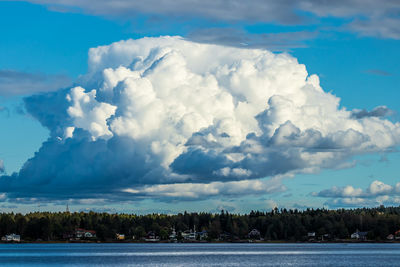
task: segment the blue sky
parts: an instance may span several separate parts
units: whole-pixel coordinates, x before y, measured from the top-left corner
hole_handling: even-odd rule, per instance
[[[39,1],[0,1],[0,109],[0,121],[3,126],[0,132],[0,158],[3,162],[5,170],[3,180],[20,171],[25,162],[34,156],[48,138],[52,139],[53,128],[44,128],[40,115],[46,112],[46,102],[28,97],[37,94],[53,94],[83,83],[84,77],[88,70],[88,52],[90,48],[106,45],[122,40],[165,35],[179,35],[187,40],[201,43],[248,49],[259,48],[289,54],[305,65],[309,74],[318,74],[322,89],[340,98],[340,106],[349,111],[356,109],[370,111],[379,106],[387,106],[385,114],[370,116],[395,123],[400,120],[399,86],[400,80],[399,60],[400,29],[399,4],[391,1],[368,1],[362,6],[356,1],[323,4],[310,0],[278,4],[267,1],[253,1],[244,8],[235,8],[236,0],[224,8],[218,5],[219,1],[189,2],[175,6],[173,2],[138,4],[122,1],[122,8],[112,1],[98,1],[94,4],[88,5],[73,1]],[[135,198],[123,195],[110,199],[100,188],[87,198],[74,196],[74,192],[64,192],[65,197],[58,199],[45,192],[41,193],[0,185],[0,191],[5,194],[0,209],[5,211],[54,210],[64,209],[67,202],[75,210],[90,209],[147,213],[145,212],[216,211],[222,208],[236,212],[247,212],[253,209],[265,210],[274,206],[291,208],[318,207],[346,207],[371,206],[379,204],[398,205],[396,184],[400,181],[398,170],[400,155],[397,151],[399,143],[395,142],[383,149],[353,153],[344,161],[352,163],[336,169],[333,163],[311,173],[299,172],[280,179],[280,189],[268,191],[268,183],[265,194],[259,192],[241,196],[229,194],[195,199],[149,197]],[[363,189],[362,193],[342,193],[346,186]],[[399,140],[397,126],[393,126],[395,130],[390,133],[394,140]],[[271,176],[256,177],[266,182],[271,180]],[[134,186],[153,186],[138,182]],[[324,190],[332,190],[331,195],[324,194]],[[179,174],[190,172],[181,168]],[[211,178],[208,182],[222,182]],[[39,182],[51,184],[49,180]],[[378,192],[372,189],[378,186]]]

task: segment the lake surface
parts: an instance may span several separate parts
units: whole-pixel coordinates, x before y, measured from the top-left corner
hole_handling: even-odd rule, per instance
[[[0,266],[7,266],[90,266],[400,266],[400,244],[0,244]]]

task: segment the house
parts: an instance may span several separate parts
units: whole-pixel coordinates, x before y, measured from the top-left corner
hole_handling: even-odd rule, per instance
[[[20,242],[21,240],[20,235],[13,234],[12,239],[14,242]]]
[[[252,229],[248,234],[248,237],[252,239],[260,239],[261,233],[260,235],[260,231],[256,229]]]
[[[393,234],[389,234],[386,238],[388,240],[394,240],[394,235]]]
[[[87,238],[95,238],[96,236],[96,231],[92,230],[86,230],[84,234],[84,237]]]
[[[86,230],[81,228],[77,228],[76,230],[75,228],[75,238],[79,239],[83,237],[85,233]]]
[[[308,238],[312,238],[316,236],[316,233],[314,232],[308,232],[307,235]]]
[[[360,232],[357,228],[356,233],[355,231],[352,235],[351,233],[351,239],[364,240],[368,239],[367,238],[367,236],[368,232]]]
[[[360,239],[363,240],[367,240],[367,238],[368,232],[359,232]]]
[[[359,236],[358,232],[353,232],[355,233],[351,234],[351,239],[359,239],[360,236]]]
[[[182,232],[181,235],[184,240],[188,240],[189,239],[190,231],[191,230],[186,230]]]
[[[172,241],[177,241],[177,234],[174,227],[173,226],[171,234],[169,235],[169,239]]]
[[[148,232],[145,238],[145,241],[148,242],[158,242],[160,240],[158,236],[156,236],[156,235],[153,231],[149,231],[151,232]]]
[[[74,233],[73,232],[71,233],[63,233],[63,234],[62,238],[65,239],[72,239],[74,237]]]
[[[190,231],[189,235],[187,236],[187,240],[196,240],[196,232],[194,231]]]
[[[307,235],[308,241],[314,241],[316,238],[316,233],[314,232],[308,232]]]
[[[13,242],[19,242],[21,241],[20,236],[21,235],[13,234],[15,233],[7,235],[3,237],[2,236],[2,241]]]
[[[125,240],[125,235],[123,234],[118,234],[117,232],[116,237],[116,239],[119,240]]]
[[[321,239],[322,241],[331,240],[332,238],[331,234],[323,234],[322,236],[321,234]]]
[[[398,240],[400,239],[400,230],[398,230],[394,233],[394,237],[397,241]]]
[[[219,235],[219,240],[222,241],[227,240],[231,240],[233,239],[232,234],[228,233],[230,232],[225,232],[225,231]]]
[[[202,231],[197,233],[198,236],[200,240],[207,240],[208,238],[208,232],[205,230]]]
[[[186,231],[182,232],[182,236],[184,240],[192,241],[196,240],[196,233],[195,228],[192,230],[184,230]]]
[[[75,237],[76,239],[89,238],[96,238],[96,231],[92,230],[87,230],[82,228],[79,228],[75,229]]]

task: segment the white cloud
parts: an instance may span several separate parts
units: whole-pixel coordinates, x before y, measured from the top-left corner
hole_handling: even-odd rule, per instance
[[[366,202],[364,198],[359,198],[353,197],[349,198],[345,197],[347,198],[337,199],[333,200],[333,203],[337,204],[352,205],[362,205]]]
[[[315,192],[311,194],[314,196],[327,198],[330,200],[325,204],[332,206],[352,206],[367,205],[371,206],[384,204],[391,205],[398,203],[400,201],[397,195],[400,191],[400,183],[398,183],[394,186],[389,185],[377,180],[376,180],[371,183],[367,189],[363,190],[359,188],[355,188],[349,185],[344,187],[332,187],[331,189],[323,190],[317,193]]]
[[[346,186],[343,190],[343,195],[346,196],[353,197],[360,196],[362,192],[363,191],[359,188],[354,188],[351,186]]]
[[[251,175],[251,171],[249,170],[244,169],[240,168],[234,168],[232,169],[228,167],[225,167],[213,172],[213,174],[220,176],[230,176],[243,177],[247,177]]]
[[[315,172],[321,169],[348,166],[347,162],[353,155],[385,151],[400,144],[400,124],[379,117],[367,116],[356,118],[352,112],[340,107],[340,99],[321,88],[318,76],[308,74],[304,65],[288,54],[276,54],[260,49],[244,49],[195,43],[176,37],[160,37],[116,42],[110,45],[89,49],[89,73],[83,77],[79,87],[25,99],[27,111],[50,130],[50,137],[35,156],[26,163],[18,175],[1,179],[0,186],[17,195],[34,195],[58,198],[71,195],[88,198],[98,194],[106,194],[110,197],[118,196],[122,189],[129,188],[157,191],[172,195],[202,196],[206,185],[215,190],[222,190],[214,183],[246,180],[305,172]],[[348,188],[347,194],[357,194],[357,189]],[[221,194],[229,194],[230,190],[224,187]],[[179,192],[171,191],[173,187],[181,187]],[[238,183],[246,189],[250,185]]]
[[[389,185],[383,183],[383,182],[376,180],[372,182],[369,188],[369,191],[372,195],[385,194],[389,193],[393,191],[393,187]]]
[[[90,132],[94,140],[100,137],[107,138],[113,135],[112,134],[108,127],[106,120],[115,113],[116,107],[107,103],[99,103],[95,100],[96,98],[96,90],[93,90],[87,93],[85,93],[84,89],[80,87],[76,87],[71,89],[71,93],[66,96],[67,100],[73,104],[68,108],[67,112],[70,117],[73,118],[73,122],[74,126],[65,128],[65,132],[67,137],[72,137],[74,127],[81,128]]]
[[[166,184],[147,186],[136,188],[128,188],[121,190],[124,192],[139,196],[148,197],[153,197],[166,199],[173,198],[196,199],[212,197],[224,195],[225,196],[241,196],[259,194],[267,194],[285,191],[286,189],[281,183],[279,179],[272,179],[270,180],[246,180],[230,182],[213,182],[208,184],[192,183],[170,184]]]
[[[380,181],[374,180],[365,191],[360,188],[355,188],[350,185],[343,187],[337,187],[335,186],[330,189],[324,190],[318,193],[314,193],[315,196],[326,197],[344,197],[342,198],[351,197],[374,197],[378,195],[389,194],[393,194],[397,192],[397,188],[400,188],[400,183],[396,184],[396,191],[394,187],[386,184]]]
[[[347,185],[349,186],[341,187],[337,187],[335,186],[330,189],[321,191],[322,192],[317,193],[313,193],[314,196],[327,197],[338,197],[349,198],[362,196],[364,194],[362,189],[360,188],[354,188],[353,186]]]
[[[380,204],[381,205],[385,203],[390,200],[390,197],[387,195],[381,195],[383,196],[379,196],[376,198],[376,202]]]

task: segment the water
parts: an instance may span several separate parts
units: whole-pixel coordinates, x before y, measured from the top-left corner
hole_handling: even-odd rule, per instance
[[[400,266],[400,244],[0,244],[0,266],[66,266],[188,266],[315,266]]]

